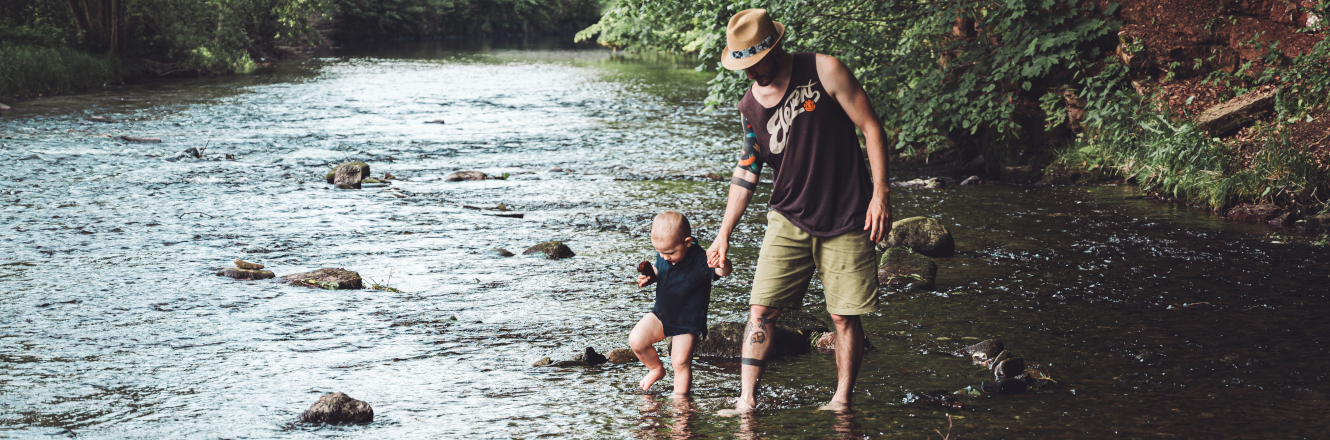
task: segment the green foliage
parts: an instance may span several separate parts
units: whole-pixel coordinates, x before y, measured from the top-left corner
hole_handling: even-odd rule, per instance
[[[0,43],[0,75],[0,97],[22,97],[77,92],[100,87],[108,83],[116,83],[137,75],[138,67],[120,57],[109,55],[95,55],[69,47],[51,47],[13,44],[6,42]]]
[[[719,66],[726,22],[734,13],[747,8],[765,8],[789,29],[783,43],[790,51],[814,51],[838,57],[850,67],[863,84],[885,125],[897,135],[896,146],[911,154],[917,147],[938,148],[949,134],[976,135],[988,130],[995,139],[1016,135],[1021,130],[1013,114],[1023,98],[1037,98],[1045,84],[1067,70],[1098,58],[1098,43],[1120,24],[1101,17],[1114,11],[1099,11],[1093,3],[1078,0],[914,1],[891,0],[882,2],[787,0],[764,1],[740,0],[617,0],[608,7],[600,22],[577,34],[579,41],[596,37],[600,43],[611,47],[696,52],[703,62],[699,70],[715,69],[719,72],[712,82],[707,107],[730,106],[745,92],[748,82],[743,72],[728,72]],[[974,26],[961,36],[953,35],[953,28],[959,22]]]
[[[419,37],[449,34],[530,33],[537,32],[560,32],[577,30],[593,22],[600,12],[599,0],[332,0],[339,20],[337,39],[347,41],[365,38],[388,38]]]

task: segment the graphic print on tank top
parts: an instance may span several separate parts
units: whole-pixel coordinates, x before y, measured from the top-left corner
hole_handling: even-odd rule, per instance
[[[770,151],[774,154],[779,154],[783,152],[790,139],[790,130],[795,118],[805,112],[810,112],[814,110],[817,102],[822,94],[813,88],[818,83],[810,79],[807,85],[796,87],[767,123],[766,129],[770,136]]]

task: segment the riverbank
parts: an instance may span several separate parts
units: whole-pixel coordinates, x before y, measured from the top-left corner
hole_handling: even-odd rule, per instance
[[[145,71],[140,64],[114,55],[94,55],[81,50],[65,47],[48,47],[0,42],[0,59],[5,60],[0,65],[0,101],[7,102],[34,97],[84,92],[142,77]]]

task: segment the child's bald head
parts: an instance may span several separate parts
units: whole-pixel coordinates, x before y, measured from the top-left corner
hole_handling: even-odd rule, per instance
[[[654,217],[650,234],[653,241],[660,241],[666,243],[679,243],[692,236],[691,226],[687,218],[681,213],[677,211],[664,211]]]

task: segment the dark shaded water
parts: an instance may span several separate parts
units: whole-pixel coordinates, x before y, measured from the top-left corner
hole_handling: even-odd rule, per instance
[[[866,355],[854,415],[813,412],[834,390],[834,360],[815,353],[775,362],[767,375],[764,409],[749,419],[714,417],[738,391],[737,369],[703,362],[696,367],[696,399],[684,403],[633,389],[644,370],[638,364],[566,369],[529,367],[540,357],[568,358],[581,347],[616,348],[650,305],[650,291],[633,288],[634,265],[653,255],[644,230],[654,212],[685,210],[705,241],[714,235],[728,184],[692,178],[711,171],[727,176],[739,144],[734,111],[698,114],[707,77],[674,60],[613,57],[603,50],[517,42],[481,46],[435,42],[352,49],[321,55],[323,64],[246,77],[153,82],[92,94],[22,102],[0,121],[0,161],[8,165],[0,196],[0,437],[165,438],[733,437],[791,438],[930,437],[954,416],[953,438],[1320,438],[1330,429],[1324,316],[1330,309],[1326,247],[1270,237],[1266,228],[1228,224],[1203,212],[1131,198],[1128,188],[1032,188],[996,185],[894,190],[896,217],[936,216],[952,229],[960,253],[940,263],[939,292],[889,292],[883,310],[864,319],[877,350]],[[965,398],[965,410],[946,410],[915,399],[922,392],[977,386],[986,376],[965,360],[940,354],[994,336],[1058,382],[1047,391],[1015,396]],[[322,267],[346,267],[403,291],[322,291],[261,282],[237,282],[211,275],[235,257],[262,262],[281,275]],[[735,242],[736,274],[719,282],[712,302],[712,321],[743,318],[768,192],[762,188]],[[315,427],[291,423],[322,393],[338,390],[373,404],[377,421],[362,427]],[[387,188],[336,192],[321,180],[329,167],[353,158],[406,179]],[[517,251],[550,238],[567,242],[579,256],[558,261],[487,254],[495,246]],[[471,169],[512,176],[507,181],[443,182],[449,172]],[[463,207],[502,204],[526,214],[524,219],[503,218]],[[178,151],[205,146],[208,159],[230,154],[235,161],[178,158]],[[162,137],[162,144],[128,144],[113,136]],[[946,171],[896,170],[903,179]],[[816,293],[805,310],[826,314]],[[85,122],[96,114],[115,123]]]

